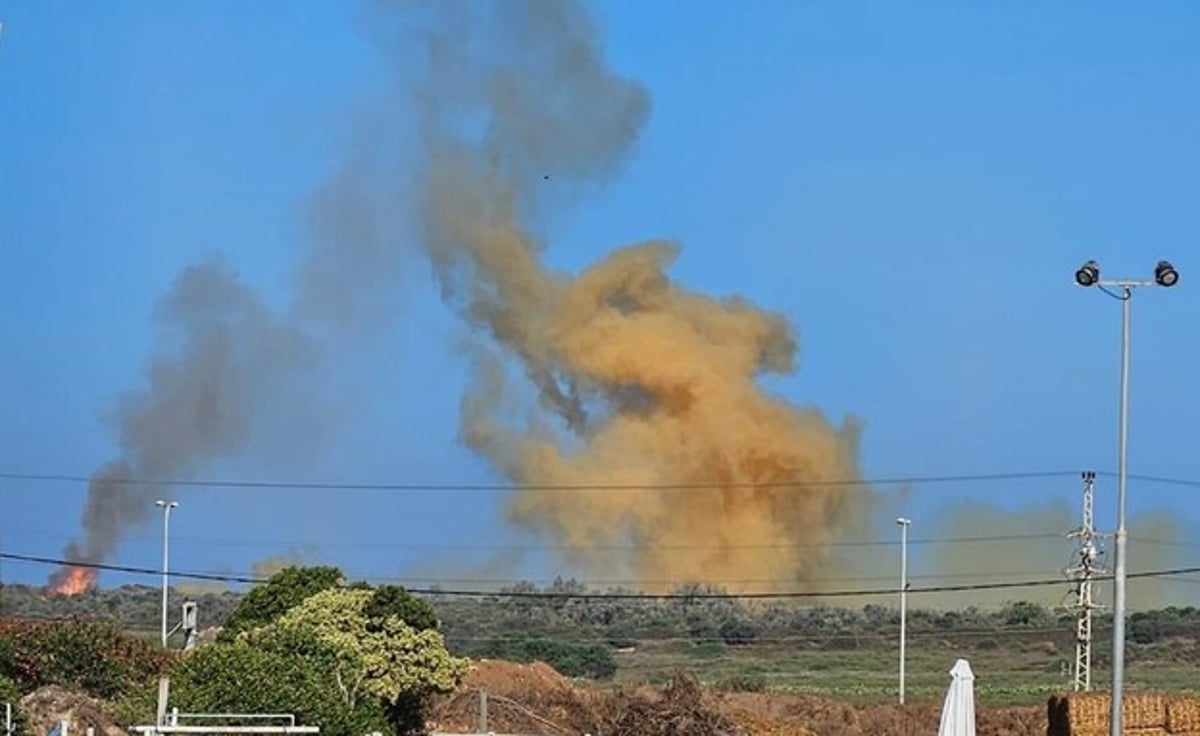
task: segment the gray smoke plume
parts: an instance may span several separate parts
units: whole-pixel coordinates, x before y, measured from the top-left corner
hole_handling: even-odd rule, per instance
[[[119,397],[113,420],[119,455],[96,472],[91,480],[82,516],[82,535],[67,546],[64,557],[75,564],[108,560],[128,531],[147,520],[164,488],[149,481],[189,479],[214,462],[249,457],[275,465],[319,450],[344,418],[342,409],[334,412],[329,377],[333,362],[365,343],[393,316],[400,299],[404,266],[403,223],[391,198],[398,194],[398,172],[381,171],[381,161],[353,146],[343,165],[313,197],[305,209],[312,232],[296,263],[291,306],[274,310],[223,259],[215,257],[184,269],[158,304],[154,316],[156,331],[142,386]],[[90,587],[96,571],[69,565],[51,576],[50,590],[73,595]]]
[[[120,455],[97,471],[90,483],[82,516],[83,536],[67,545],[66,558],[73,562],[98,562],[109,558],[129,528],[147,520],[164,488],[150,481],[186,479],[217,459],[235,459],[254,448],[261,448],[265,430],[291,425],[319,428],[325,416],[321,395],[314,383],[326,358],[322,345],[296,323],[270,308],[224,261],[214,259],[185,268],[157,306],[155,344],[145,372],[146,385],[119,398],[113,417]],[[80,568],[59,570],[51,580],[52,589],[65,593],[79,592],[89,586],[94,573]]]

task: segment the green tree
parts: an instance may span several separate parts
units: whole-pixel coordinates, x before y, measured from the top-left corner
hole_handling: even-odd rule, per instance
[[[370,628],[377,629],[390,617],[396,617],[418,631],[435,630],[441,626],[436,611],[428,602],[414,596],[402,586],[386,585],[377,588],[363,610],[368,619]]]
[[[306,567],[293,566],[284,569],[274,575],[264,584],[254,588],[241,600],[228,619],[220,636],[222,642],[232,642],[240,633],[268,625],[313,595],[343,585],[345,581],[342,571],[335,567],[320,566]]]
[[[201,648],[185,657],[172,672],[172,702],[183,710],[194,712],[225,712],[229,713],[282,712],[295,714],[301,724],[320,726],[323,736],[361,736],[372,731],[390,732],[386,710],[379,701],[367,699],[351,704],[342,697],[330,673],[319,660],[294,653],[256,648],[243,642]]]
[[[301,652],[312,661],[319,661],[332,678],[344,703],[352,709],[367,699],[375,699],[387,708],[394,726],[401,732],[419,727],[426,699],[433,694],[453,691],[467,670],[469,662],[450,655],[439,632],[433,629],[417,630],[396,615],[370,620],[367,611],[375,595],[371,590],[338,588],[319,592],[284,614],[273,624],[242,635],[241,640],[270,651]]]

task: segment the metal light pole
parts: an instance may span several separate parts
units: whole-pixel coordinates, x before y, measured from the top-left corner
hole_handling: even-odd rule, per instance
[[[912,520],[903,517],[895,520],[901,529],[901,571],[900,594],[900,642],[899,665],[899,703],[903,705],[905,701],[906,655],[906,630],[908,575],[907,566],[908,531]]]
[[[178,507],[178,502],[161,500],[156,501],[156,506],[163,509],[163,551],[162,574],[162,590],[161,633],[162,646],[166,649],[168,638],[168,596],[169,574],[169,519],[171,510]]]
[[[1127,457],[1130,348],[1130,315],[1133,290],[1139,287],[1171,287],[1177,284],[1179,275],[1168,261],[1160,261],[1155,267],[1153,280],[1100,280],[1100,266],[1094,261],[1088,261],[1076,271],[1075,280],[1078,285],[1086,287],[1096,286],[1106,293],[1122,302],[1122,324],[1118,456],[1118,503],[1117,528],[1114,536],[1115,546],[1112,663],[1112,679],[1110,736],[1121,736],[1123,732],[1123,691],[1126,617],[1127,541],[1126,511],[1127,505]]]

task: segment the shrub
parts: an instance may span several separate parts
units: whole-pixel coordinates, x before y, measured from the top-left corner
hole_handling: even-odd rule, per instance
[[[21,691],[27,693],[49,684],[82,690],[101,699],[116,697],[147,681],[164,670],[172,655],[124,633],[111,621],[71,619],[64,621],[43,622],[9,621],[0,623],[0,675],[13,680]]]
[[[172,702],[183,710],[194,712],[278,712],[294,713],[302,725],[318,725],[325,736],[358,736],[373,731],[390,732],[387,716],[380,701],[363,697],[352,704],[347,702],[331,671],[315,660],[294,654],[258,649],[243,643],[233,643],[201,648],[183,658],[172,672]]]
[[[721,639],[728,645],[742,645],[752,643],[758,634],[755,624],[747,618],[738,617],[728,619],[722,623],[719,630]]]
[[[20,689],[14,681],[0,675],[0,714],[3,714],[3,707],[5,703],[11,705],[13,710],[13,724],[15,733],[26,733],[27,721],[18,705],[21,695]]]
[[[585,677],[602,680],[610,679],[617,671],[617,664],[610,648],[602,643],[575,644],[551,639],[514,637],[507,639],[494,639],[481,656],[520,662],[542,661],[568,677]]]
[[[767,688],[767,679],[762,673],[739,673],[728,678],[722,681],[717,684],[718,689],[733,692],[764,692]]]

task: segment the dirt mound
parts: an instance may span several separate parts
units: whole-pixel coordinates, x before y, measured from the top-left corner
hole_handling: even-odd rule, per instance
[[[58,721],[68,721],[70,734],[84,734],[87,728],[93,728],[98,736],[125,736],[125,732],[105,708],[102,702],[83,694],[52,685],[37,690],[21,699],[20,707],[27,718],[32,733],[47,733]]]
[[[544,694],[555,693],[563,694],[575,690],[570,680],[545,663],[521,664],[497,660],[480,660],[474,663],[463,683],[463,687],[476,690],[481,688],[494,695],[509,697],[522,695],[532,692]]]
[[[498,732],[536,734],[584,733],[593,730],[599,718],[599,699],[593,691],[574,687],[568,679],[545,663],[521,664],[502,661],[482,660],[475,663],[456,692],[435,702],[427,725],[429,729],[462,733],[475,731],[480,722],[481,692],[486,693],[489,729]]]

